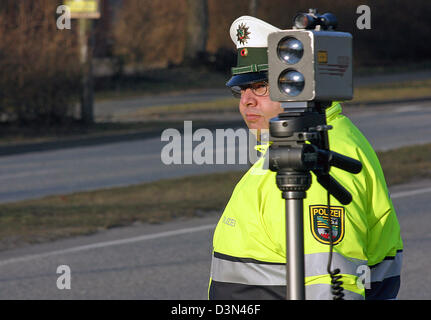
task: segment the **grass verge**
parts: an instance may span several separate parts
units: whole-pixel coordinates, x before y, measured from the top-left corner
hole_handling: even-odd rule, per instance
[[[431,144],[419,145],[409,146],[377,153],[385,175],[388,186],[399,184],[411,181],[418,178],[427,179],[431,178]]]
[[[224,173],[194,176],[171,180],[166,180],[138,185],[84,192],[0,205],[0,249],[2,250],[27,243],[36,243],[71,236],[89,234],[100,230],[130,225],[136,222],[151,223],[159,223],[181,217],[201,216],[215,213],[220,214],[227,202],[234,187],[244,172],[228,172]],[[378,153],[387,181],[388,185],[399,184],[417,178],[431,178],[431,143],[426,145],[414,146]]]
[[[10,145],[24,143],[33,143],[50,141],[80,137],[86,137],[108,135],[114,133],[128,133],[136,131],[148,130],[150,131],[160,127],[160,123],[150,122],[145,124],[137,122],[125,123],[96,123],[88,125],[78,121],[69,121],[61,124],[48,126],[41,126],[38,124],[22,126],[10,123],[7,123],[0,125],[0,145]]]
[[[124,122],[102,122],[89,125],[85,125],[79,122],[60,124],[62,125],[54,125],[46,127],[32,126],[21,126],[10,124],[0,125],[0,147],[4,146],[8,146],[56,141],[60,141],[65,142],[69,140],[116,136],[127,134],[139,133],[143,136],[147,133],[151,133],[160,132],[167,128],[177,128],[182,129],[184,126],[184,119],[173,118],[169,119],[165,119],[149,120],[145,122],[140,121]],[[226,121],[220,120],[216,121],[209,119],[197,120],[193,122],[194,128],[205,127],[221,124]]]
[[[201,67],[188,68],[186,67],[177,67],[170,69],[163,69],[147,70],[144,72],[115,78],[109,77],[101,77],[95,79],[95,99],[100,101],[104,100],[119,99],[142,96],[180,92],[186,90],[190,90],[223,87],[223,85],[230,77],[229,72],[224,73]]]
[[[132,113],[125,115],[123,119],[119,117],[116,119],[121,120],[126,120],[126,118],[141,119],[156,121],[162,121],[167,120],[169,121],[181,119],[183,120],[196,118],[197,119],[225,119],[222,115],[230,114],[235,116],[239,119],[241,119],[238,108],[238,101],[240,100],[233,98],[226,98],[205,102],[198,102],[173,105],[157,106],[141,108]]]
[[[138,221],[145,223],[159,223],[179,217],[189,217],[207,214],[215,209],[218,213],[225,204],[236,183],[243,173],[237,172],[188,177],[172,180],[166,180],[138,185],[57,196],[52,196],[39,199],[0,205],[0,250],[26,243],[34,243],[82,234],[89,234],[99,230],[128,225]]]
[[[431,79],[425,79],[427,80],[422,80],[403,82],[398,82],[379,84],[368,86],[362,86],[355,88],[354,95],[354,99],[350,103],[364,103],[370,101],[375,101],[398,100],[431,97]]]

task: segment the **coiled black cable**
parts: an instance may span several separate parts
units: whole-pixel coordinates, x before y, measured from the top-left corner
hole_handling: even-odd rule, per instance
[[[336,269],[332,271],[330,270],[327,272],[330,274],[331,280],[331,292],[333,296],[333,300],[344,300],[343,298],[344,296],[342,284],[344,283],[340,280],[342,276],[338,274],[340,273],[340,269]]]
[[[342,276],[340,274],[340,269],[336,268],[337,269],[331,270],[333,250],[333,240],[332,219],[330,213],[330,194],[331,193],[327,192],[327,206],[326,210],[328,219],[329,229],[329,242],[330,244],[328,262],[327,267],[327,271],[331,278],[331,292],[333,296],[333,300],[344,300],[344,295],[342,286],[343,282],[341,280]],[[328,183],[330,183],[329,174],[328,175]]]

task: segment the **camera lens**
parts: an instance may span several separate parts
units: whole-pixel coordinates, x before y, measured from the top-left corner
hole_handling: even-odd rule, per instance
[[[294,24],[296,28],[301,29],[311,29],[315,27],[317,23],[317,19],[312,15],[303,13],[300,13],[296,15],[294,19]]]
[[[289,69],[290,70],[286,70],[280,74],[278,81],[279,88],[281,91],[289,96],[296,96],[300,94],[303,90],[304,89],[305,81],[304,76],[299,72],[295,70]]]
[[[286,37],[280,41],[277,48],[277,52],[280,59],[289,64],[294,64],[298,62],[302,57],[304,52],[304,48],[302,42],[293,37]]]

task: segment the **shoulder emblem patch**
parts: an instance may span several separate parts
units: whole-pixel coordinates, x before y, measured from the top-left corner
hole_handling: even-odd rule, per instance
[[[309,205],[310,216],[311,232],[316,240],[323,244],[330,244],[329,237],[330,233],[329,222],[329,218],[327,214],[327,206],[323,205]],[[333,244],[335,245],[341,242],[344,236],[345,230],[345,208],[341,206],[330,206],[330,212],[332,227],[332,234]]]
[[[250,32],[248,31],[249,27],[246,26],[245,23],[241,23],[238,27],[237,32],[237,41],[242,45],[246,43],[249,38]]]

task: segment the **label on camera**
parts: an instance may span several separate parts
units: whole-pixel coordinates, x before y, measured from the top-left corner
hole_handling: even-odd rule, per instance
[[[327,64],[328,62],[328,52],[326,51],[322,51],[322,50],[317,52],[317,60],[319,64]]]

